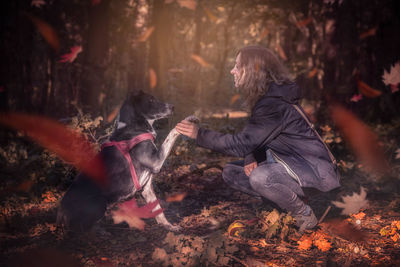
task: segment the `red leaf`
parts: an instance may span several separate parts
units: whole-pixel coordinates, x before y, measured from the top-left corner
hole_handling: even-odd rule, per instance
[[[151,35],[155,29],[155,28],[156,27],[152,26],[150,27],[143,33],[138,37],[137,41],[140,42],[145,42]]]
[[[375,133],[374,133],[360,120],[352,113],[339,105],[331,106],[331,114],[332,118],[342,134],[344,138],[349,144],[357,157],[368,168],[378,171],[387,171],[389,167],[384,154],[381,148],[378,144],[378,139]]]
[[[67,54],[61,55],[62,59],[58,61],[60,62],[68,62],[72,63],[76,58],[79,53],[82,52],[82,46],[75,46],[70,49],[71,52]]]
[[[312,17],[309,17],[303,20],[299,21],[296,23],[297,27],[301,28],[302,27],[307,25],[312,21]]]
[[[210,66],[212,65],[207,62],[201,57],[195,54],[193,54],[192,53],[191,58],[198,63],[203,67],[207,68],[212,67]]]
[[[35,115],[31,115],[14,113],[0,115],[0,123],[20,131],[24,131],[27,135],[44,147],[55,153],[62,159],[73,165],[84,172],[101,185],[105,185],[106,177],[103,163],[101,159],[95,155],[97,154],[93,147],[83,136],[62,124],[47,118]]]
[[[166,202],[180,202],[186,197],[187,193],[185,192],[186,193],[181,193],[170,195],[166,198]]]
[[[40,19],[32,15],[25,13],[26,16],[31,20],[38,30],[43,37],[52,48],[57,52],[58,52],[60,45],[59,39],[57,33],[52,26]]]
[[[337,219],[333,219],[319,224],[321,228],[325,231],[330,232],[350,241],[363,241],[367,239],[367,235],[364,231],[359,230],[349,223],[343,220]]]
[[[370,36],[374,36],[376,34],[377,28],[378,27],[374,27],[360,34],[359,38],[361,39],[361,40],[366,38]]]

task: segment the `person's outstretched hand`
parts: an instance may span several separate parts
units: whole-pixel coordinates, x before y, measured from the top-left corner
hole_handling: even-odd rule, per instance
[[[258,166],[257,163],[258,162],[252,162],[244,166],[244,170],[246,175],[249,176],[250,176],[251,172]]]
[[[181,122],[177,124],[175,128],[179,133],[189,137],[193,139],[196,139],[197,137],[199,127],[194,123],[190,122],[186,120],[182,120]]]

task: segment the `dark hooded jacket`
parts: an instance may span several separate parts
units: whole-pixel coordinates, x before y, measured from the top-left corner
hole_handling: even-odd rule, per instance
[[[275,160],[283,165],[292,177],[298,181],[301,186],[306,187],[313,187],[325,192],[340,186],[339,180],[340,176],[336,165],[331,160],[327,149],[319,138],[305,120],[293,106],[293,104],[298,105],[300,97],[300,89],[295,83],[279,85],[272,83],[269,88],[266,94],[257,101],[253,108],[248,122],[241,132],[234,134],[225,134],[202,128],[199,129],[196,143],[200,146],[229,155],[239,157],[245,157],[251,155],[256,151],[264,150],[262,151],[270,150]]]

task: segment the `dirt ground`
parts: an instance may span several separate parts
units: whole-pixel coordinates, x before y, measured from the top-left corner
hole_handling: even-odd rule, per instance
[[[341,159],[342,187],[327,193],[308,191],[306,200],[320,219],[329,210],[317,229],[300,234],[294,226],[292,218],[270,202],[238,192],[228,187],[222,179],[221,170],[226,163],[236,159],[198,148],[190,141],[182,139],[177,143],[171,155],[156,179],[154,186],[167,217],[172,223],[181,225],[182,231],[175,233],[167,231],[152,219],[145,219],[146,225],[143,231],[133,228],[124,223],[114,224],[110,212],[88,233],[69,232],[56,227],[56,214],[58,202],[77,172],[28,141],[16,138],[14,152],[15,162],[2,169],[0,229],[1,241],[0,266],[400,266],[400,217],[399,176],[396,172],[400,165],[399,159],[393,159],[391,163],[392,176],[378,178],[364,170],[362,166],[354,161],[339,141],[334,150],[335,154]],[[331,201],[343,201],[345,196],[352,196],[351,202],[368,203],[351,215],[341,215],[341,209],[333,205]],[[396,147],[397,142],[390,129],[381,138],[392,147]],[[181,201],[169,201],[173,195],[184,196]],[[138,193],[137,200],[140,206],[145,203]],[[23,147],[27,147],[28,156],[24,156]]]

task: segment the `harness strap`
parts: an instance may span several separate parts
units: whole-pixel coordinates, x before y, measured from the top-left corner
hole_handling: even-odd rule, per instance
[[[314,132],[316,135],[324,145],[333,164],[336,164],[336,160],[326,143],[323,140],[319,134],[316,130],[314,126],[309,120],[307,117],[297,105],[293,104],[293,106],[304,119],[310,127]]]
[[[146,140],[150,140],[154,141],[154,136],[150,133],[143,133],[129,140],[115,141],[110,141],[102,144],[101,148],[103,149],[103,148],[107,147],[114,146],[123,154],[127,161],[129,165],[131,176],[136,190],[140,190],[141,189],[132,160],[130,156],[129,151],[137,144],[141,142]]]

